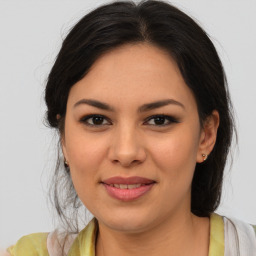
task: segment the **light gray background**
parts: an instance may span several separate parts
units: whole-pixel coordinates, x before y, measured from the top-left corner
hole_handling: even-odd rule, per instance
[[[4,247],[13,243],[21,236],[29,233],[41,231],[50,231],[55,227],[52,223],[51,212],[46,202],[47,192],[47,183],[50,172],[54,170],[55,146],[54,132],[44,126],[43,121],[45,109],[43,98],[45,80],[53,62],[62,40],[71,26],[88,11],[108,1],[75,1],[67,0],[51,1],[35,0],[27,1],[1,0],[0,6],[0,153],[0,247]],[[217,212],[236,217],[251,223],[256,223],[256,205],[255,201],[256,189],[255,147],[256,141],[256,88],[255,84],[256,40],[256,1],[242,0],[238,1],[234,0],[178,0],[173,2],[199,21],[213,39],[226,69],[232,98],[235,106],[239,138],[239,152],[235,151],[233,169],[226,173],[222,204]]]

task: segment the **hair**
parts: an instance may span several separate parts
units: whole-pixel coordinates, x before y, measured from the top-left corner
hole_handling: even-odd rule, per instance
[[[200,164],[196,164],[192,185],[191,202],[191,212],[198,216],[209,216],[220,204],[224,169],[235,129],[232,108],[225,75],[222,64],[213,44],[204,30],[190,17],[175,7],[166,2],[149,0],[137,4],[130,1],[119,1],[101,6],[83,17],[70,31],[64,40],[58,55],[48,77],[45,93],[45,99],[47,107],[47,120],[50,126],[57,129],[61,138],[64,131],[66,107],[70,88],[87,74],[96,60],[105,53],[125,44],[132,44],[145,42],[168,52],[177,64],[184,80],[196,99],[200,123],[203,123],[213,110],[218,110],[220,121],[215,145],[207,160]],[[63,166],[61,156],[57,162],[53,180],[54,188],[54,201],[58,214],[68,225],[73,220],[66,215],[66,210],[74,209],[75,213],[82,204],[79,199],[73,186],[68,167]]]

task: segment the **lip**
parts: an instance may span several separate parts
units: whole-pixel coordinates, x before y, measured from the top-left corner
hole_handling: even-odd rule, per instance
[[[102,181],[102,183],[109,185],[112,184],[128,184],[126,185],[135,184],[150,184],[155,183],[155,181],[147,178],[136,176],[128,177],[124,177],[116,176]]]
[[[115,176],[117,177],[112,177],[103,181],[102,182],[108,194],[113,198],[123,201],[130,201],[135,200],[141,197],[151,190],[151,188],[157,183],[153,180],[137,176],[129,177],[123,177]],[[114,187],[113,184],[123,184],[127,185],[138,184],[143,184],[139,187],[133,188],[121,189],[117,187]]]

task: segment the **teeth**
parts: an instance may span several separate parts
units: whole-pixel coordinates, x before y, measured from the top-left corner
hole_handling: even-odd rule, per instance
[[[110,186],[115,187],[121,189],[132,189],[137,188],[143,185],[141,184],[128,184],[130,185],[124,184],[110,184]]]
[[[128,185],[124,184],[120,184],[120,189],[127,189],[128,187]]]
[[[128,189],[130,189],[137,188],[141,186],[141,184],[130,184],[129,186],[128,184]]]

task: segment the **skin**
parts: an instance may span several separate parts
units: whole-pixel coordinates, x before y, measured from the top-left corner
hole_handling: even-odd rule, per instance
[[[209,219],[196,217],[190,212],[191,184],[196,163],[201,163],[204,159],[202,154],[210,154],[215,143],[219,119],[218,111],[214,111],[204,123],[203,128],[200,125],[196,102],[192,92],[185,83],[175,62],[165,51],[146,43],[124,45],[105,54],[96,61],[88,74],[71,88],[68,98],[64,132],[62,136],[62,144],[64,156],[69,164],[72,178],[76,191],[84,204],[99,221],[99,233],[96,246],[96,256],[121,255],[176,255],[208,255],[209,239]],[[124,177],[139,176],[150,179],[156,182],[150,191],[138,199],[127,202],[113,198],[107,193],[101,181],[114,176],[120,176]],[[138,112],[141,105],[171,98],[184,106],[173,103],[146,111]],[[84,99],[96,100],[110,105],[111,111],[102,109],[83,103],[76,103]],[[154,118],[148,119],[153,115],[164,115],[175,117],[176,122],[161,118],[163,124],[159,125]],[[96,114],[104,116],[99,125],[95,125],[95,119],[85,119],[89,114]]]

